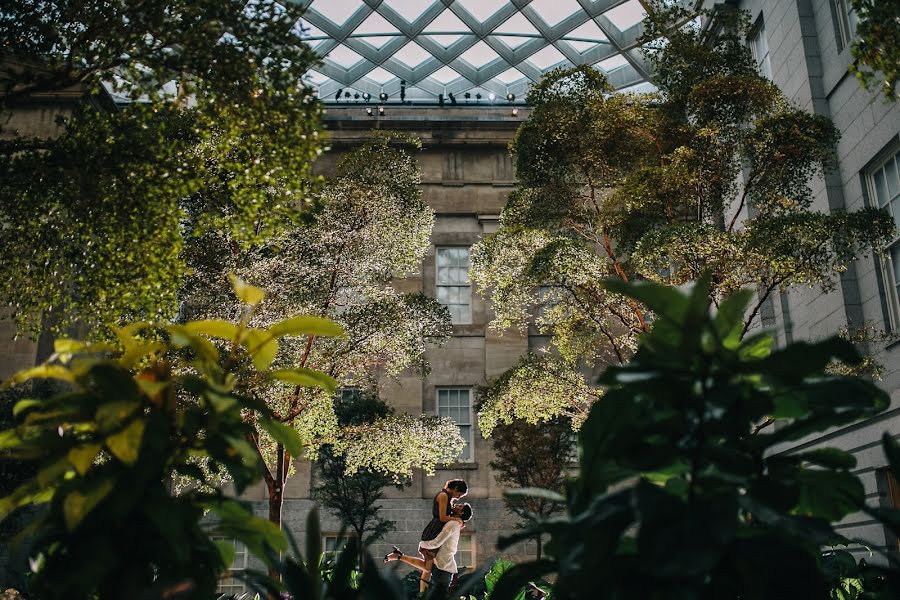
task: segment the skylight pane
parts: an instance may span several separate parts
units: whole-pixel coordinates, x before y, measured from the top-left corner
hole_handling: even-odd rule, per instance
[[[388,6],[397,13],[409,23],[413,23],[417,19],[431,6],[433,0],[384,0],[384,5]],[[357,0],[358,5],[362,3],[361,0]]]
[[[458,41],[464,37],[461,35],[431,35],[427,36],[424,36],[432,40],[441,46],[447,48]]]
[[[603,14],[619,29],[624,31],[635,25],[641,21],[646,13],[638,0],[628,0],[627,2],[616,7]]]
[[[495,29],[493,33],[518,34],[537,35],[539,32],[529,20],[520,12],[516,12],[513,16],[508,19]]]
[[[539,69],[543,71],[552,67],[565,60],[565,57],[559,50],[552,46],[548,46],[543,49],[533,54],[527,61]]]
[[[362,56],[345,46],[339,45],[332,50],[325,58],[329,59],[336,64],[345,68],[350,68],[362,60]]]
[[[552,27],[556,25],[577,12],[584,12],[577,0],[534,0],[529,4],[547,24]]]
[[[325,75],[313,70],[309,70],[305,75],[305,79],[314,85],[319,86],[331,79]]]
[[[392,56],[410,68],[414,68],[420,65],[430,57],[430,54],[427,52],[420,46],[414,42],[410,42]]]
[[[437,33],[441,34],[452,33],[458,34],[465,33],[471,33],[469,27],[462,22],[453,12],[448,9],[441,13],[429,24],[423,30],[424,33]]]
[[[495,39],[500,41],[514,51],[524,44],[537,38],[532,37],[510,36],[506,35],[507,36],[491,36],[492,39]]]
[[[337,25],[343,25],[358,9],[365,5],[358,0],[314,0],[311,6],[311,8]]]
[[[441,84],[447,84],[459,78],[461,76],[456,71],[449,67],[446,66],[433,73],[430,77]]]
[[[481,22],[485,22],[490,17],[508,3],[503,0],[456,0],[456,3],[460,5],[469,13]]]
[[[605,72],[609,72],[615,69],[623,66],[628,64],[628,62],[623,56],[619,55],[615,55],[600,62],[595,65],[601,69]]]
[[[380,49],[389,42],[399,38],[399,36],[388,36],[383,35],[379,36],[372,36],[357,38],[363,41],[377,49]]]
[[[514,68],[511,68],[495,77],[496,79],[507,85],[508,85],[521,80],[526,77],[520,71]]]
[[[400,34],[399,30],[388,22],[385,18],[378,14],[373,12],[354,30],[353,34],[375,34],[390,33],[398,35]]]
[[[484,42],[480,41],[465,52],[460,57],[470,65],[476,68],[481,68],[496,59],[499,55]]]
[[[588,40],[596,42],[608,42],[608,39],[598,25],[592,20],[588,20],[588,21],[566,34],[563,38],[568,41],[571,38],[578,38],[581,40]]]
[[[396,76],[381,67],[377,67],[371,71],[365,76],[369,79],[377,83],[382,85],[396,78]]]

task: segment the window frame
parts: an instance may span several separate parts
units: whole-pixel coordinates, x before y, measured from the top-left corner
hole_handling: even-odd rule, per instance
[[[469,423],[462,425],[468,427],[467,445],[468,457],[463,459],[461,456],[456,457],[455,462],[460,463],[475,463],[474,446],[474,431],[475,427],[474,410],[474,386],[439,386],[435,388],[435,414],[439,416],[450,416],[441,414],[441,392],[452,391],[463,391],[467,392],[468,398],[468,411]],[[458,427],[460,424],[450,417]]]
[[[213,536],[211,540],[219,542],[230,542],[234,545],[235,551],[235,555],[231,565],[226,569],[220,577],[217,583],[216,594],[227,594],[233,596],[247,592],[247,587],[245,582],[233,576],[235,572],[244,571],[249,568],[249,551],[245,545],[237,539],[233,538],[218,536]],[[235,562],[242,556],[243,558],[241,566],[235,566]]]
[[[468,532],[464,531],[460,533],[459,544],[457,548],[457,552],[454,556],[455,561],[456,559],[458,569],[462,570],[473,571],[477,568],[477,545],[475,541],[476,532]],[[470,564],[466,565],[462,564],[461,555],[463,551],[463,540],[467,540],[467,542],[470,546],[468,550],[464,550],[470,553],[471,557]]]
[[[773,75],[771,63],[771,49],[769,45],[764,19],[761,14],[747,36],[747,42],[757,67],[758,73],[763,77],[771,81],[773,80]],[[765,45],[765,53],[761,61],[759,55],[759,43],[761,40]],[[762,66],[765,65],[765,73]]]
[[[346,546],[347,541],[357,538],[356,534],[350,530],[345,532],[322,532],[322,555],[326,558],[336,559],[339,552],[343,550]],[[343,544],[339,546],[336,545],[336,549],[332,550],[327,550],[328,539],[333,539],[336,543],[340,540],[344,540]]]
[[[857,21],[856,15],[846,0],[830,0],[829,4],[831,8],[835,33],[835,37],[837,44],[839,54],[850,47],[856,35]]]
[[[468,271],[471,266],[471,247],[462,245],[442,245],[435,247],[435,259],[434,263],[435,271],[434,289],[435,293],[435,298],[441,306],[447,307],[451,315],[451,321],[452,325],[468,325],[473,323],[473,309],[472,302],[473,298],[471,281],[468,276]],[[450,283],[441,283],[440,278],[440,258],[441,252],[449,250],[465,250],[467,255],[466,260],[466,269],[465,284]],[[440,297],[439,288],[443,287],[448,288],[466,288],[467,292],[468,304],[446,304],[440,301]],[[452,306],[468,306],[468,319],[453,320],[453,311],[449,309]],[[461,268],[455,265],[450,268]]]
[[[900,142],[895,138],[890,145],[881,152],[877,158],[863,170],[863,183],[868,205],[879,210],[883,210],[891,214],[889,208],[892,202],[898,201],[898,211],[900,211]],[[900,250],[900,224],[898,224],[898,232],[893,239],[876,253],[879,272],[883,285],[883,300],[886,307],[887,325],[891,331],[900,331],[900,281],[895,275],[895,269],[900,266],[894,264],[895,260],[891,254],[894,249]],[[898,195],[891,197],[890,188],[885,185],[888,195],[887,201],[883,206],[876,185],[876,176],[879,171],[886,173],[885,168],[890,161],[894,161],[897,179]],[[894,219],[900,222],[900,213]]]

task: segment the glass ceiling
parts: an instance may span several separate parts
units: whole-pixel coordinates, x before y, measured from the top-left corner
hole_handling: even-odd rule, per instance
[[[528,87],[551,68],[588,64],[605,73],[614,87],[619,90],[650,87],[648,69],[636,43],[643,30],[641,22],[646,10],[639,0],[296,0],[306,12],[295,30],[323,59],[309,74],[309,79],[325,102],[352,103],[369,94],[374,101],[384,92],[393,100],[399,100],[402,86],[406,101],[421,103],[437,103],[440,93],[450,102],[450,93],[458,103],[506,102],[508,93],[514,95],[517,103],[523,102]]]

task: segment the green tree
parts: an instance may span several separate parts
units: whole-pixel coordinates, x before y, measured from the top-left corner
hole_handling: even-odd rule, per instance
[[[644,23],[644,45],[658,94],[614,94],[602,73],[583,67],[553,71],[528,94],[532,111],[511,142],[519,184],[502,211],[500,230],[473,248],[472,280],[492,298],[498,330],[528,324],[534,305],[546,305],[534,325],[552,340],[553,352],[522,363],[491,390],[480,417],[481,430],[488,436],[496,423],[521,418],[533,423],[563,415],[580,424],[599,395],[578,369],[586,365],[627,363],[634,351],[637,335],[649,329],[644,306],[601,285],[603,278],[644,279],[679,285],[711,272],[710,294],[714,302],[745,286],[759,291],[747,314],[742,331],[749,331],[761,308],[776,291],[800,285],[831,289],[852,260],[880,246],[894,231],[890,217],[873,209],[825,214],[815,209],[809,181],[831,170],[837,131],[828,119],[793,107],[773,84],[761,76],[746,44],[747,18],[742,13],[717,12],[723,28],[711,41],[691,25],[676,27],[692,14],[656,6]]]
[[[77,322],[93,335],[103,336],[107,325],[143,318],[175,317],[177,292],[185,272],[185,247],[209,231],[220,233],[229,247],[244,248],[281,230],[305,213],[315,181],[310,163],[322,151],[319,102],[302,77],[317,57],[298,37],[298,8],[268,1],[219,0],[107,3],[90,0],[40,2],[28,0],[5,4],[0,11],[0,87],[0,112],[5,116],[43,95],[63,94],[74,87],[100,97],[110,92],[118,105],[100,110],[86,102],[63,120],[64,130],[57,139],[34,139],[26,132],[6,130],[0,148],[0,246],[8,258],[0,266],[0,303],[14,305],[20,329],[35,335],[45,328],[59,334]]]
[[[347,475],[347,463],[342,453],[337,452],[330,447],[325,447],[320,452],[315,465],[312,494],[320,506],[330,511],[357,536],[361,562],[365,548],[395,529],[394,522],[381,517],[378,502],[384,497],[384,488],[394,482],[392,477],[383,473],[362,468],[352,475]],[[391,408],[375,394],[365,390],[347,390],[334,405],[338,426],[345,427],[366,425],[388,417],[392,412]]]
[[[580,432],[581,453],[579,475],[566,489],[567,514],[542,523],[504,542],[501,546],[540,532],[550,534],[550,557],[514,567],[495,588],[493,600],[511,599],[526,580],[556,572],[555,598],[702,598],[758,600],[771,598],[824,599],[830,575],[822,571],[821,548],[850,542],[835,532],[832,524],[861,509],[883,518],[879,510],[866,508],[863,484],[854,472],[855,457],[837,448],[813,448],[784,454],[777,448],[816,433],[871,417],[888,408],[889,396],[872,383],[857,377],[827,374],[827,366],[837,358],[851,365],[861,359],[851,343],[835,337],[815,343],[800,342],[773,352],[773,338],[765,333],[743,336],[743,314],[751,306],[752,292],[740,291],[713,306],[709,278],[703,278],[686,292],[654,283],[606,282],[608,289],[639,301],[657,315],[652,329],[641,337],[638,351],[627,364],[610,366],[599,382],[608,389],[602,401],[595,404]],[[771,414],[783,421],[780,428],[760,431],[757,424]]]
[[[380,382],[409,370],[426,372],[425,351],[428,344],[441,342],[451,331],[448,311],[421,293],[399,293],[392,283],[418,270],[428,246],[434,218],[418,187],[420,176],[416,159],[408,150],[418,147],[419,141],[386,134],[344,156],[316,199],[321,208],[301,224],[244,253],[223,252],[223,242],[210,234],[192,266],[193,274],[185,288],[185,310],[193,318],[226,319],[240,309],[229,299],[226,288],[209,287],[205,282],[218,281],[217,273],[233,270],[267,291],[267,298],[250,323],[264,328],[293,314],[326,317],[340,324],[348,334],[340,338],[305,337],[266,348],[276,365],[294,369],[313,368],[337,379],[341,386],[378,390]],[[341,427],[334,409],[334,397],[324,391],[263,381],[248,387],[247,393],[268,402],[280,422],[300,431],[311,459],[321,446],[329,446],[344,459],[348,477],[362,469],[390,476],[399,482],[411,476],[415,467],[430,472],[438,462],[454,458],[464,444],[456,426],[449,419],[401,414],[385,416],[370,423]],[[272,522],[280,523],[284,489],[292,465],[286,448],[259,431],[252,439],[267,465],[264,474],[269,494],[269,515]]]
[[[296,453],[303,444],[297,432],[277,422],[267,404],[241,394],[238,379],[249,371],[241,365],[246,359],[258,367],[258,377],[291,380],[302,374],[312,383],[333,392],[335,381],[323,373],[270,369],[258,337],[275,340],[294,335],[339,335],[339,327],[319,321],[290,319],[265,330],[248,326],[263,293],[236,280],[234,289],[247,310],[238,324],[189,322],[183,325],[139,322],[117,329],[117,343],[89,343],[57,338],[53,357],[46,363],[12,376],[6,387],[34,380],[57,380],[64,388],[50,397],[21,399],[14,405],[15,425],[0,432],[0,458],[26,459],[37,465],[37,473],[0,500],[0,521],[20,506],[41,506],[27,532],[33,572],[32,591],[39,598],[212,597],[220,575],[231,562],[234,549],[230,544],[217,545],[210,536],[214,533],[238,539],[260,558],[288,548],[280,530],[222,492],[208,474],[226,470],[239,493],[260,479],[261,461],[246,439],[253,431],[246,416]],[[194,485],[176,494],[171,484],[175,476],[188,476]],[[213,528],[201,522],[208,510],[218,517]],[[222,341],[218,347],[208,337]]]
[[[894,0],[851,0],[851,6],[858,19],[855,38],[851,49],[853,60],[850,70],[867,89],[878,88],[884,96],[885,101],[895,102],[897,98],[897,86],[900,81],[900,4]]]
[[[559,494],[563,493],[569,467],[575,456],[575,435],[570,422],[562,417],[536,425],[520,420],[496,426],[491,437],[495,457],[489,464],[494,473],[497,483],[507,489],[504,499],[507,510],[519,518],[521,525],[533,524],[535,520],[542,520],[564,509],[564,505],[549,496],[524,495],[516,490],[539,488]],[[536,544],[536,556],[539,561],[543,555],[543,536],[538,535],[533,538]]]

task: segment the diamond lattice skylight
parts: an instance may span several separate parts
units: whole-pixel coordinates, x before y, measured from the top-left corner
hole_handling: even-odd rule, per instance
[[[369,93],[373,99],[386,92],[391,99],[398,98],[402,79],[405,83],[406,102],[436,103],[439,95],[498,97],[514,94],[521,103],[529,87],[556,66],[591,65],[607,74],[616,89],[626,89],[647,82],[649,71],[637,45],[645,9],[641,0],[533,0],[525,4],[500,0],[384,0],[380,3],[360,0],[298,0],[297,4],[307,10],[294,30],[323,58],[311,71],[309,79],[325,101],[335,101],[338,89],[345,103],[356,94]]]

